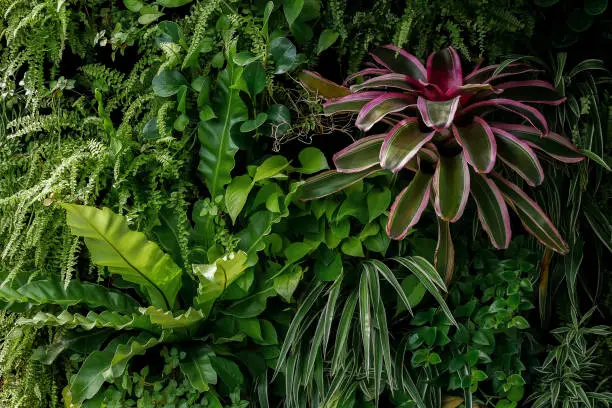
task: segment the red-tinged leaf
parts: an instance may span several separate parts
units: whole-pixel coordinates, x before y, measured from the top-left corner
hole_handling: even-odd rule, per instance
[[[459,55],[451,46],[438,52],[431,54],[427,61],[427,80],[429,83],[433,83],[439,86],[443,92],[447,93],[453,91],[461,85],[463,80],[461,63]]]
[[[463,116],[467,114],[476,115],[485,114],[497,108],[505,110],[516,114],[524,119],[545,136],[549,133],[547,122],[543,115],[535,108],[517,101],[503,98],[496,98],[475,103],[460,111],[459,115]]]
[[[463,127],[459,127],[453,126],[453,132],[457,141],[462,148],[466,159],[471,166],[479,173],[487,173],[491,171],[495,163],[497,152],[497,148],[495,138],[491,129],[487,123],[479,117],[474,117],[474,121],[470,125]]]
[[[375,61],[378,63],[394,72],[402,73],[409,76],[415,80],[421,79],[426,80],[426,71],[420,60],[413,55],[393,45],[386,45],[375,50],[371,54]]]
[[[296,196],[301,200],[306,201],[316,199],[335,193],[381,170],[377,165],[376,167],[367,169],[360,172],[350,173],[343,173],[333,170],[323,172],[307,180],[304,184],[300,186]]]
[[[515,81],[500,83],[495,87],[503,91],[501,95],[505,98],[515,100],[521,102],[535,103],[553,105],[558,105],[564,102],[566,98],[560,96],[555,87],[546,81],[538,80],[527,80],[523,81]]]
[[[324,78],[317,73],[308,70],[304,70],[299,73],[299,79],[302,85],[308,90],[326,99],[333,99],[343,97],[351,94],[351,91],[347,88]]]
[[[369,79],[360,84],[351,85],[350,89],[354,92],[360,91],[365,89],[388,88],[395,88],[411,92],[415,92],[415,86],[411,83],[411,79],[407,75],[394,73],[390,73],[377,76]]]
[[[463,154],[460,153],[452,157],[440,156],[437,165],[433,181],[435,196],[434,206],[439,217],[446,221],[455,222],[462,216],[469,195],[470,187],[470,178],[468,165]]]
[[[386,230],[389,237],[393,239],[400,240],[404,238],[412,227],[418,222],[429,201],[432,175],[417,171],[413,179],[410,183],[397,197],[391,208]]]
[[[544,179],[544,173],[540,163],[536,155],[526,142],[520,140],[508,132],[504,130],[496,128],[492,128],[494,135],[496,136],[498,149],[497,151],[498,157],[524,179],[525,179],[530,186],[535,186],[541,184]]]
[[[450,231],[450,223],[439,218],[437,218],[438,226],[438,239],[434,257],[434,265],[439,274],[444,277],[445,287],[449,287],[452,280],[454,269],[455,252]]]
[[[367,169],[379,164],[379,157],[381,148],[386,135],[382,134],[363,138],[355,142],[344,149],[336,153],[333,157],[334,164],[339,172],[346,173],[350,173],[359,172]]]
[[[418,153],[419,149],[433,137],[436,132],[424,133],[421,132],[417,118],[409,118],[401,121],[389,131],[380,151],[380,162],[382,167],[397,172],[400,170]]]
[[[440,131],[449,127],[453,121],[459,105],[460,95],[452,99],[444,101],[434,101],[428,100],[420,96],[417,101],[417,106],[425,125],[436,130]]]
[[[550,132],[546,137],[541,137],[540,132],[529,126],[508,124],[492,124],[493,127],[504,130],[526,143],[531,147],[535,148],[562,162],[569,163],[574,163],[579,162],[584,159],[583,154],[567,139],[554,132]]]
[[[364,92],[351,94],[340,98],[330,100],[323,105],[324,114],[331,115],[340,112],[358,112],[370,101],[384,94],[384,92],[371,91],[373,92]]]
[[[508,209],[500,191],[494,182],[486,176],[473,173],[471,179],[471,194],[477,206],[479,218],[484,230],[486,231],[494,247],[498,249],[504,249],[508,247],[511,237],[510,219]]]
[[[367,68],[360,71],[354,73],[350,75],[345,79],[344,84],[345,85],[347,84],[356,78],[368,76],[373,76],[371,75],[377,76],[386,74],[391,73],[388,69],[384,68]]]
[[[459,87],[456,90],[451,96],[455,96],[461,94],[461,95],[468,94],[475,94],[482,91],[489,91],[493,93],[500,93],[501,91],[489,84],[482,84],[466,84]]]
[[[355,123],[358,128],[364,131],[368,131],[378,122],[391,113],[400,112],[412,105],[414,105],[414,98],[401,93],[387,92],[367,103],[360,111]]]
[[[499,68],[499,64],[495,65],[492,65],[477,69],[473,71],[463,79],[465,84],[474,84],[498,82],[503,79],[508,79],[511,77],[519,77],[522,75],[532,74],[542,72],[542,70],[535,69],[526,64],[513,64],[507,65],[503,71],[493,76],[494,72]]]
[[[567,245],[555,227],[536,202],[526,195],[519,187],[495,173],[492,173],[495,178],[496,185],[498,186],[506,202],[512,207],[519,217],[524,227],[539,240],[542,244],[559,253],[564,254],[568,252]]]

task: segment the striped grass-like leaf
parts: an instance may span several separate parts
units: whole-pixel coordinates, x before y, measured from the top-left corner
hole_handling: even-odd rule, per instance
[[[352,321],[358,301],[358,292],[354,292],[346,299],[337,329],[334,350],[334,355],[332,361],[332,374],[336,375],[344,369],[348,369],[343,365],[347,360],[348,351],[347,348],[347,344],[352,325]]]

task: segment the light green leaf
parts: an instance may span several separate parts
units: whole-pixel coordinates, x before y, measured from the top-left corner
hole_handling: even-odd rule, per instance
[[[277,155],[268,158],[258,167],[255,173],[254,178],[254,182],[256,182],[273,177],[289,166],[287,159],[283,156]]]
[[[249,225],[244,229],[236,234],[236,237],[240,240],[238,244],[238,248],[246,252],[248,256],[248,265],[253,267],[257,262],[257,252],[263,250],[265,247],[264,237],[270,234],[272,224],[277,221],[274,215],[268,211],[259,211],[249,217]]]
[[[123,3],[127,9],[133,12],[138,13],[144,4],[141,0],[123,0]]]
[[[339,36],[339,32],[329,29],[324,29],[320,35],[317,47],[317,54],[321,53],[330,47],[335,43]]]
[[[156,3],[164,7],[174,8],[183,6],[192,2],[194,0],[156,0]]]
[[[230,254],[216,260],[215,263],[207,265],[192,265],[194,275],[200,279],[200,283],[198,287],[198,293],[195,300],[196,304],[207,314],[215,301],[223,292],[229,286],[244,272],[247,267],[246,263],[247,257],[246,252],[238,251],[240,252]]]
[[[153,306],[146,308],[141,308],[140,311],[143,315],[150,317],[151,323],[159,326],[163,329],[169,329],[184,328],[195,324],[204,319],[204,315],[202,311],[189,308],[186,312],[175,316],[171,311],[164,311]]]
[[[411,275],[402,280],[401,286],[411,308],[413,308],[419,304],[423,298],[426,292],[426,288],[415,275]],[[407,309],[405,306],[403,301],[398,300],[397,313],[405,312]]]
[[[324,154],[318,149],[314,147],[307,147],[301,151],[298,155],[299,160],[302,166],[302,167],[296,170],[304,174],[312,174],[322,170],[330,169]]]
[[[362,244],[358,237],[350,237],[342,242],[341,249],[344,254],[355,257],[365,257],[363,250]]]
[[[72,234],[83,237],[90,252],[93,264],[107,267],[111,273],[120,275],[127,281],[141,285],[147,293],[153,305],[169,310],[174,304],[175,299],[181,284],[181,275],[182,271],[169,255],[163,253],[155,243],[148,241],[143,233],[130,230],[124,217],[115,214],[107,208],[100,210],[93,207],[65,203],[61,205],[67,210],[67,224],[71,227]]]
[[[303,275],[303,269],[298,266],[293,266],[290,270],[275,278],[274,279],[274,288],[276,291],[285,301],[290,302],[293,295]]]
[[[239,66],[246,66],[258,60],[260,58],[259,57],[247,51],[243,51],[245,52],[240,52],[235,55],[233,59],[234,63]]]
[[[589,150],[585,149],[584,149],[580,151],[591,160],[592,160],[608,171],[612,171],[612,170],[608,164],[601,157],[595,153]]]
[[[153,11],[149,11],[146,13],[142,14],[143,12],[144,7],[140,10],[141,14],[140,18],[139,16],[138,22],[143,25],[147,25],[157,20],[164,15],[164,13]]]
[[[225,204],[233,223],[234,223],[242,210],[247,200],[249,194],[253,186],[253,182],[247,174],[234,178],[227,188],[225,195]]]
[[[144,330],[155,331],[147,317],[136,315],[123,315],[116,312],[108,311],[104,311],[99,314],[91,310],[86,316],[76,313],[73,314],[65,310],[57,315],[45,312],[38,312],[32,318],[21,317],[17,320],[16,324],[20,326],[29,326],[40,327],[44,326],[59,327],[63,327],[69,329],[80,327],[86,330],[91,330],[95,328],[112,328],[116,330],[130,329],[140,329]]]
[[[391,202],[391,191],[386,188],[382,190],[374,190],[369,193],[367,197],[367,203],[369,218],[369,223],[381,215],[388,209]]]

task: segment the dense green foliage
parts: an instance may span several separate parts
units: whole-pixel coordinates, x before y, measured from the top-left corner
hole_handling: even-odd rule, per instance
[[[303,407],[348,408],[426,408],[607,407],[612,401],[610,259],[612,248],[610,163],[612,120],[609,90],[608,55],[587,51],[589,41],[606,41],[605,2],[593,0],[575,7],[557,1],[289,0],[0,0],[0,406],[10,408],[87,407],[190,408]],[[487,176],[496,155],[482,168],[475,158],[488,151],[480,134],[461,134],[474,143],[450,143],[450,132],[422,150],[461,153],[477,200],[460,205],[463,217],[450,216],[416,191],[436,178],[435,194],[454,194],[456,177],[432,176],[438,157],[415,156],[412,168],[429,168],[426,182],[408,172],[339,171],[338,150],[376,139],[375,153],[358,151],[356,162],[378,160],[383,136],[363,136],[371,126],[350,115],[327,116],[320,97],[334,101],[352,91],[339,82],[352,74],[353,90],[395,69],[356,72],[371,60],[397,63],[402,48],[422,60],[434,52],[430,84],[403,75],[394,95],[417,87],[426,104],[456,98],[462,112],[470,103],[504,98],[533,103],[533,93],[509,96],[513,90],[536,86],[537,103],[550,93],[553,104],[516,115],[495,111],[497,167],[510,189],[497,188]],[[463,80],[482,58],[493,64],[494,76],[528,66],[527,87]],[[447,127],[428,115],[411,114],[415,130],[490,127],[487,121],[446,114]],[[401,223],[401,235],[391,230],[397,197],[419,197],[418,222]],[[397,109],[375,125],[395,125]],[[461,97],[446,85],[454,78],[461,82]],[[525,123],[536,129],[530,135],[503,134],[526,129]],[[372,90],[390,94],[390,83]],[[509,206],[519,217],[511,218],[499,190]],[[556,19],[554,35],[543,34]],[[379,47],[394,44],[381,56]]]

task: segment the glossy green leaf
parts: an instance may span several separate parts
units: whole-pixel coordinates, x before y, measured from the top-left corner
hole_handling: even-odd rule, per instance
[[[365,257],[363,250],[362,243],[358,237],[349,237],[341,243],[341,248],[342,252],[347,255],[354,257]]]
[[[471,194],[478,208],[478,215],[483,228],[488,234],[492,244],[499,249],[506,249],[510,243],[511,235],[510,218],[508,210],[501,193],[495,183],[487,177],[473,173],[471,179]]]
[[[264,237],[270,233],[272,225],[276,220],[274,215],[268,211],[258,211],[249,217],[249,223],[247,227],[235,235],[240,240],[238,244],[238,248],[247,253],[248,257],[247,263],[250,267],[257,263],[257,252],[263,250],[265,247]]]
[[[198,170],[204,179],[212,197],[222,194],[223,187],[231,181],[230,173],[234,166],[234,156],[238,149],[233,136],[239,131],[238,124],[248,119],[247,109],[239,94],[239,90],[231,86],[240,78],[241,70],[229,64],[227,68],[218,75],[216,93],[213,97],[213,105],[217,118],[201,123],[198,128],[198,137],[201,145],[200,152],[200,159]]]
[[[317,50],[317,54],[320,54],[327,49],[333,45],[337,40],[339,36],[339,32],[329,29],[324,29],[321,33],[318,41]]]
[[[274,72],[276,74],[282,74],[291,70],[296,62],[297,52],[295,45],[291,41],[284,37],[278,37],[270,42],[270,52],[275,63],[276,68]]]
[[[289,166],[289,162],[287,160],[284,156],[277,155],[267,158],[261,165],[257,167],[254,177],[253,181],[256,182],[273,177]]]
[[[188,4],[192,2],[194,0],[156,0],[156,3],[164,7],[174,8],[183,6]]]
[[[101,210],[91,207],[65,203],[61,205],[67,210],[67,223],[70,227],[73,234],[85,238],[85,242],[91,254],[92,262],[98,265],[107,267],[110,272],[121,275],[125,280],[141,285],[146,291],[150,298],[153,305],[169,310],[173,305],[181,283],[181,270],[168,255],[163,253],[155,243],[148,241],[143,233],[130,230],[124,217],[115,214],[107,208]]]
[[[307,180],[298,190],[297,197],[301,200],[305,201],[320,198],[335,193],[356,183],[366,177],[380,170],[380,168],[374,167],[359,172],[349,173],[342,173],[332,170],[321,173]]]
[[[421,215],[429,202],[432,175],[418,171],[408,186],[400,192],[391,208],[386,230],[389,237],[399,240],[404,238],[412,227],[419,221]]]
[[[199,391],[204,392],[209,390],[209,384],[217,384],[217,375],[211,363],[211,358],[214,354],[211,349],[205,346],[196,347],[185,349],[186,356],[179,363],[181,371],[184,373],[192,387]]]
[[[250,132],[257,129],[263,125],[267,119],[269,114],[262,112],[260,113],[259,113],[255,119],[246,121],[241,124],[240,129],[241,132],[246,133]]]
[[[247,200],[249,194],[253,186],[253,180],[247,175],[243,175],[235,178],[232,181],[228,186],[225,193],[225,204],[229,215],[233,223],[235,223],[238,216],[242,210]]]
[[[248,90],[248,92],[252,99],[259,94],[264,91],[266,84],[266,74],[265,69],[263,65],[260,61],[256,61],[244,67],[242,75]]]
[[[153,306],[139,309],[141,313],[149,318],[152,324],[159,326],[163,329],[173,329],[189,327],[199,322],[204,319],[204,315],[202,311],[190,308],[184,313],[176,315],[169,311],[164,311]]]
[[[371,222],[380,216],[388,209],[391,202],[391,190],[386,188],[382,190],[374,190],[369,193],[366,200],[367,204],[368,212],[368,222],[372,223]]]
[[[144,4],[141,0],[123,0],[123,4],[125,5],[128,10],[133,12],[138,13]]]
[[[526,142],[521,141],[508,132],[497,129],[493,130],[497,140],[498,154],[499,158],[528,182],[529,185],[534,186],[541,184],[544,178],[544,173],[540,163],[536,155]]]
[[[153,90],[156,95],[163,97],[168,97],[177,94],[183,87],[187,87],[188,83],[182,74],[178,71],[164,71],[160,73],[160,74],[153,78],[152,84]]]
[[[329,169],[329,166],[324,154],[318,149],[314,147],[307,147],[298,153],[298,157],[302,167],[297,169],[300,173],[307,174],[312,174],[324,170]]]
[[[300,14],[304,6],[304,0],[283,0],[283,10],[288,23],[291,26]]]

